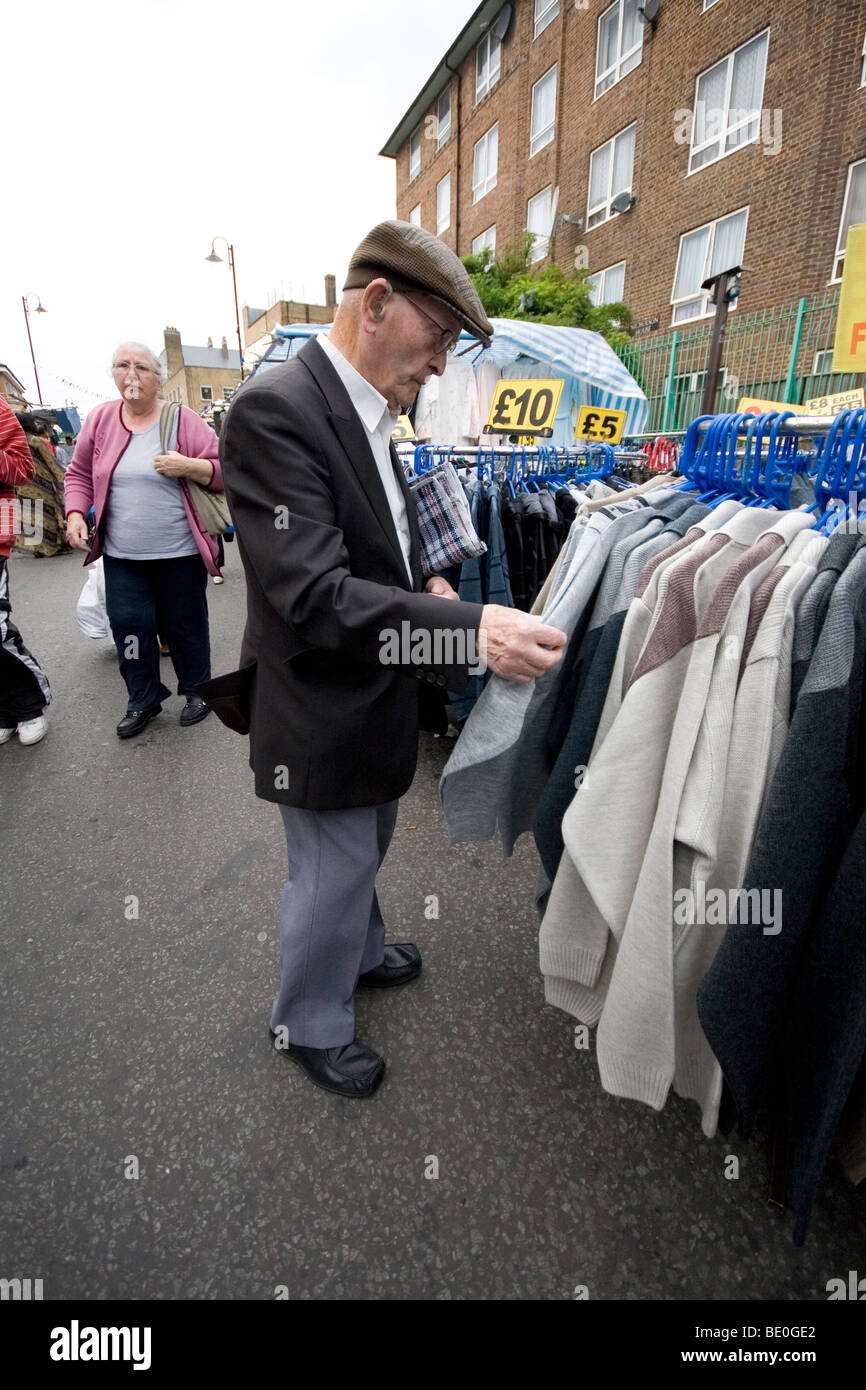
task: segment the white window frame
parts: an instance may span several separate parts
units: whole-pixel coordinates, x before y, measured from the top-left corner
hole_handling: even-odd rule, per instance
[[[496,187],[498,176],[498,122],[495,122],[475,143],[473,147],[473,176],[472,197],[473,205],[479,201]],[[483,144],[485,148],[485,177],[477,184],[475,183],[476,153]],[[490,136],[496,132],[496,163],[492,175],[492,183],[489,167],[489,150]]]
[[[744,256],[749,221],[750,205],[745,205],[708,222],[688,229],[680,235],[670,300],[672,313],[671,322],[674,327],[686,325],[714,316],[715,308],[709,304],[709,291],[703,290],[674,300],[674,297],[683,242],[685,237],[708,228],[713,229],[708,241],[702,280],[708,278],[709,272],[708,268],[712,263],[715,240],[715,230],[718,224],[728,218],[745,213],[746,220],[743,236],[743,254]],[[686,318],[676,318],[676,306],[699,301],[701,312]],[[729,312],[734,312],[739,304],[739,297],[729,304]]]
[[[555,62],[533,85],[531,91],[530,138],[529,153],[531,158],[555,139],[556,109],[558,95],[557,88],[557,66]],[[550,79],[552,74],[554,96],[553,105],[553,115],[549,125],[537,132],[534,128],[536,113],[536,94],[544,83]]]
[[[842,211],[840,221],[832,274],[830,283],[841,283],[846,247],[847,235],[846,218],[854,177],[854,171],[859,168],[863,169],[863,177],[866,178],[866,158],[853,161],[849,166]]]
[[[499,81],[501,66],[501,41],[489,30],[476,47],[476,64],[475,101],[476,105]],[[482,63],[486,60],[487,69],[486,76],[481,77]],[[493,61],[495,47],[495,74],[493,70]]]
[[[866,35],[864,35],[863,49],[862,50],[863,58],[861,74],[861,81],[860,85],[861,89],[866,87]]]
[[[546,237],[540,237],[538,233],[534,233],[535,239],[530,256],[530,264],[534,264],[548,256],[550,245],[550,231]],[[527,200],[527,215],[526,230],[531,231],[529,224],[530,220],[529,211],[530,206],[545,194],[548,194],[548,207],[550,207],[553,193],[553,184],[548,184]]]
[[[533,39],[537,38],[560,13],[560,0],[535,0],[534,9],[534,26]]]
[[[409,184],[417,178],[421,171],[421,130],[419,125],[412,133],[409,138]],[[414,157],[414,150],[417,150],[417,161]],[[416,166],[413,173],[413,164]]]
[[[482,253],[485,248],[489,248],[495,257],[496,229],[496,224],[494,223],[472,240],[472,254],[477,256]]]
[[[214,398],[213,393],[213,388],[211,385],[203,384],[200,387],[200,398],[202,402],[212,402]]]
[[[834,353],[833,347],[825,349],[817,350],[814,355],[811,376],[817,376],[821,377],[834,375],[832,365]],[[829,366],[818,365],[822,359],[829,359]]]
[[[626,53],[622,53],[622,40],[624,5],[625,0],[613,0],[615,2],[599,15],[597,23],[595,82],[594,87],[594,100],[598,99],[617,84],[640,64],[642,60],[643,34],[643,24],[639,25],[640,33],[640,42]],[[601,48],[600,40],[602,23],[614,9],[618,9],[617,55],[613,64],[602,72],[599,71]],[[638,61],[623,72],[623,67],[635,53],[639,53]],[[613,81],[601,86],[610,73],[614,74]]]
[[[760,114],[762,107],[768,57],[770,28],[766,27],[698,75],[695,86],[695,97],[692,110],[692,128],[690,145],[688,174],[698,173],[720,161],[758,142],[760,138],[761,122]],[[749,116],[730,124],[731,98],[735,58],[740,51],[761,38],[766,38],[763,71],[757,105]],[[727,68],[724,103],[724,118],[722,127],[712,138],[706,138],[699,144],[694,143],[698,132],[697,113],[701,80],[724,63],[728,64]],[[754,137],[730,148],[726,148],[729,137],[738,131],[747,127],[756,121]],[[721,152],[714,157],[699,164],[694,163],[697,152],[719,143]]]
[[[449,172],[437,183],[436,196],[436,235],[440,236],[451,227],[451,173]],[[443,216],[441,210],[441,192],[447,184],[447,211]]]
[[[634,176],[634,149],[632,160],[632,168],[628,188],[618,190],[617,195],[612,192],[615,165],[616,141],[633,129],[636,133],[637,122],[636,120],[591,152],[588,177],[586,227],[587,231],[595,229],[620,214],[610,212],[610,204],[614,197],[625,192],[632,193]],[[603,204],[590,205],[593,159],[609,146],[611,147],[610,171],[607,196]],[[598,221],[590,222],[591,216],[603,206],[606,210],[606,215]]]
[[[414,225],[421,227],[422,226],[421,217],[421,203],[419,202],[411,211],[409,214],[408,221]]]
[[[626,261],[622,260],[593,273],[587,277],[586,284],[591,285],[593,281],[599,281],[598,287],[599,293],[598,298],[593,299],[594,307],[600,307],[607,303],[621,302],[622,296],[609,300],[605,296],[606,280],[610,272],[623,268],[623,294],[624,292],[624,285]]]
[[[451,89],[450,83],[439,96],[437,104],[437,151],[441,149],[451,136]],[[443,122],[443,100],[447,100],[447,120]]]

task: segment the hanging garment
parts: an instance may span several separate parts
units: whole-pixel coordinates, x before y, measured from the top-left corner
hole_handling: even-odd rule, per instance
[[[721,1081],[697,1023],[693,996],[675,990],[674,955],[678,956],[681,970],[694,971],[713,928],[675,931],[671,945],[675,838],[691,844],[694,826],[677,820],[682,794],[705,709],[718,646],[728,624],[730,636],[746,630],[749,597],[797,532],[810,526],[812,519],[803,513],[775,514],[742,509],[718,532],[711,532],[680,555],[672,567],[660,608],[610,731],[591,756],[587,773],[562,822],[565,848],[539,935],[544,974],[580,985],[574,997],[582,1022],[599,1022],[598,1063],[604,1089],[661,1108],[676,1075],[677,1090],[701,1102],[705,1132],[715,1133]],[[630,826],[617,851],[617,874],[610,874],[610,823]],[[607,955],[610,969],[602,987],[601,971]]]
[[[509,583],[508,567],[500,511],[500,493],[497,485],[471,477],[466,484],[473,524],[479,536],[487,545],[487,554],[465,562],[461,567],[457,593],[462,600],[510,607],[514,606]],[[491,674],[487,670],[483,674],[472,676],[464,692],[460,694],[448,692],[456,720],[460,723],[468,718]]]
[[[497,386],[501,377],[500,368],[493,362],[488,359],[479,363],[475,370],[475,377],[478,405],[479,430],[483,429],[490,416],[490,409]],[[500,436],[481,435],[481,443],[488,443],[500,438]]]
[[[688,494],[681,494],[687,506],[680,516],[670,520],[648,521],[646,528],[615,546],[608,569],[612,583],[619,579],[619,586],[611,600],[607,573],[594,610],[579,662],[575,662],[572,677],[564,676],[562,689],[551,719],[547,745],[553,767],[533,817],[533,832],[549,885],[555,877],[562,853],[562,818],[587,767],[610,683],[628,607],[635,593],[640,574],[654,547],[659,554],[709,514],[709,507],[688,501]]]
[[[417,437],[438,444],[465,447],[478,441],[481,424],[474,373],[471,365],[465,358],[453,357],[448,360],[444,373],[440,376],[432,375],[419,391],[415,409],[415,431]]]
[[[700,1019],[731,1088],[744,1132],[750,1133],[761,1110],[773,1115],[781,1076],[789,1075],[787,1091],[797,1086],[781,1048],[783,1039],[792,1043],[786,1021],[797,978],[824,899],[857,828],[866,794],[866,754],[860,728],[866,630],[866,540],[855,537],[856,552],[836,583],[815,653],[812,657],[757,831],[743,886],[781,892],[784,914],[783,930],[771,937],[729,930],[698,992]],[[808,795],[804,797],[804,769],[808,769]]]
[[[511,855],[517,835],[530,828],[531,816],[547,773],[543,755],[544,737],[561,673],[561,662],[531,683],[519,685],[493,675],[466,726],[444,771],[439,787],[452,841],[490,839],[499,829],[505,853]],[[640,527],[655,513],[649,501],[640,498],[622,508],[612,506],[573,526],[563,550],[559,585],[553,588],[543,618],[579,643],[591,610],[590,602],[609,553],[616,541]]]
[[[526,494],[518,493],[513,497],[509,494],[503,494],[501,509],[501,515],[508,567],[510,585],[515,606],[527,612],[531,604],[527,592],[524,545],[524,518]]]
[[[796,619],[792,659],[791,692],[792,712],[795,707],[813,655],[816,649],[833,592],[840,576],[846,568],[857,547],[858,539],[856,535],[834,532],[819,566],[816,577],[803,600]]]

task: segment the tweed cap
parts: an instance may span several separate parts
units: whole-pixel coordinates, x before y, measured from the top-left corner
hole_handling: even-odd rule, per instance
[[[351,259],[344,290],[365,288],[372,280],[385,276],[397,292],[421,291],[439,300],[460,320],[467,331],[488,347],[494,331],[471,279],[458,257],[433,234],[411,223],[389,220],[375,226],[356,249]]]

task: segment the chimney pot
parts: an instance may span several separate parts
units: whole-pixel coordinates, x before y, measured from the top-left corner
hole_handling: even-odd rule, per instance
[[[331,274],[325,275],[325,299],[326,307],[333,310],[336,306],[336,277]]]
[[[212,337],[209,336],[207,340],[207,346],[210,350],[211,349],[213,348],[213,344]]]
[[[227,359],[229,355],[226,337],[223,335],[221,343],[221,352],[223,357]]]

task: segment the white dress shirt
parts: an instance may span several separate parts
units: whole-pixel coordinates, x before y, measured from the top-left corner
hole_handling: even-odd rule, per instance
[[[386,400],[368,380],[364,378],[331,341],[329,335],[321,333],[316,338],[336,370],[364,427],[383,486],[403,556],[408,576],[412,583],[410,556],[410,534],[405,501],[396,476],[390,452],[391,437],[399,412],[390,412]]]

